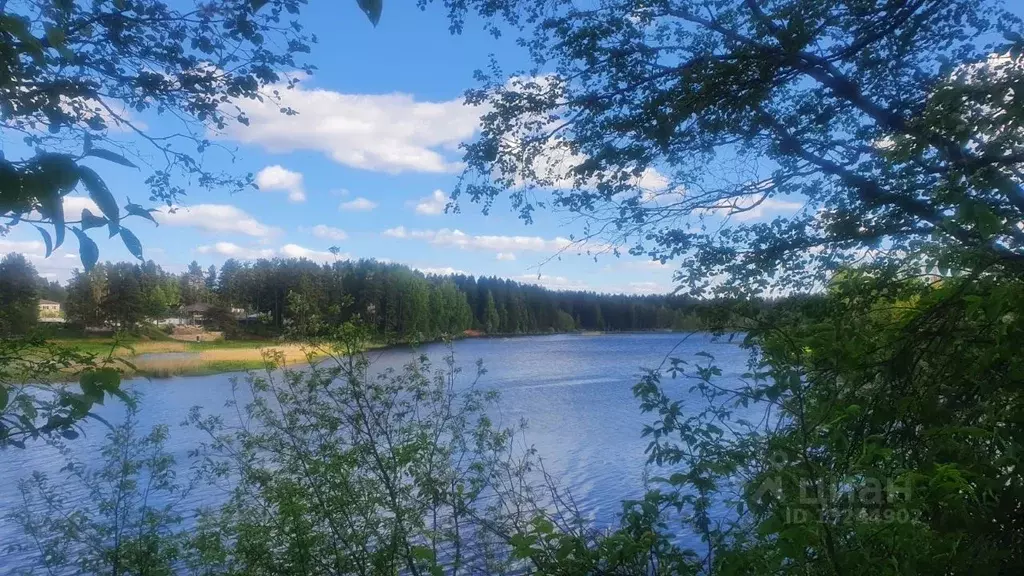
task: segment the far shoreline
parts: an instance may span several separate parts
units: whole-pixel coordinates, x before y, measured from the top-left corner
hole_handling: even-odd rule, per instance
[[[324,360],[328,354],[309,354],[314,348],[309,344],[266,340],[224,340],[208,342],[191,342],[176,340],[141,340],[128,343],[126,350],[130,353],[115,355],[133,365],[123,376],[127,379],[137,378],[158,379],[240,373],[265,369],[267,365],[263,354],[267,352],[280,352],[284,360],[278,367],[284,368]],[[607,331],[586,330],[563,332],[504,333],[489,334],[481,331],[467,331],[452,338],[453,341],[476,339],[498,339],[564,335],[593,337],[602,336],[711,333],[707,330],[657,330]],[[114,345],[111,338],[54,338],[53,342],[84,352],[104,352]],[[399,341],[387,343],[369,342],[363,352],[378,351],[440,343],[443,338],[419,342]],[[53,381],[51,385],[74,383],[74,377],[64,381]]]

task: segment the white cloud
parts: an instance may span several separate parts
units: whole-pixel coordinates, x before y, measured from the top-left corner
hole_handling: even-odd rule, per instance
[[[451,267],[417,267],[416,269],[428,275],[448,276],[457,274],[468,275],[465,271]]]
[[[81,268],[80,257],[69,234],[69,240],[47,258],[44,242],[37,240],[9,240],[0,238],[0,258],[9,253],[20,253],[26,257],[41,276],[49,279],[66,280],[74,268]]]
[[[267,151],[279,153],[300,150],[314,150],[322,152],[340,164],[362,169],[393,173],[406,172],[458,172],[461,168],[460,163],[449,158],[459,143],[472,137],[478,129],[480,110],[464,104],[462,97],[440,102],[417,101],[413,95],[399,93],[383,94],[346,94],[323,89],[308,89],[300,85],[290,88],[283,84],[271,86],[261,101],[247,99],[232,101],[249,119],[249,126],[233,123],[221,136],[264,147]],[[283,107],[295,110],[299,114],[287,115],[279,112]]]
[[[438,189],[433,192],[431,196],[421,198],[415,206],[415,213],[423,215],[439,215],[443,213],[448,199],[447,195],[443,191]]]
[[[346,211],[368,211],[372,210],[378,206],[378,204],[370,200],[363,197],[358,197],[350,201],[342,202],[339,206],[339,210]]]
[[[253,259],[278,257],[289,258],[304,258],[319,262],[333,262],[336,258],[340,260],[349,259],[350,255],[346,253],[341,253],[336,257],[328,251],[317,251],[294,244],[285,244],[276,250],[271,248],[254,248],[241,246],[228,242],[218,242],[211,245],[198,246],[197,251],[202,254],[217,254],[233,258],[244,259]]]
[[[336,259],[342,260],[349,259],[350,255],[346,253],[341,253],[336,256],[327,251],[317,251],[294,244],[286,244],[280,248],[280,255],[287,258],[304,258],[315,261],[322,262],[334,261]]]
[[[498,252],[496,255],[496,259],[500,261],[516,261],[516,254],[509,252]]]
[[[264,238],[271,236],[279,232],[276,228],[263,224],[244,211],[232,205],[214,204],[201,204],[188,207],[176,207],[172,209],[163,209],[153,213],[156,220],[162,224],[181,227],[192,227],[210,232],[223,233],[235,233]]]
[[[80,216],[83,209],[89,209],[94,215],[101,216],[102,212],[96,204],[91,198],[83,196],[68,195],[63,198],[63,207],[66,220],[77,220]]]
[[[289,201],[294,202],[305,202],[306,196],[303,185],[303,174],[289,170],[279,165],[272,165],[264,168],[257,173],[256,178],[256,184],[261,190],[270,191],[274,191],[278,190],[287,192]]]
[[[22,253],[26,255],[45,255],[45,247],[43,241],[15,241],[0,239],[0,254],[15,253]]]
[[[403,225],[398,227],[387,229],[382,233],[383,236],[397,238],[407,238],[407,232]]]
[[[245,259],[272,258],[276,255],[274,249],[260,249],[243,247],[233,243],[227,242],[218,242],[212,245],[205,245],[197,247],[197,251],[202,254],[218,254],[232,258]]]
[[[91,198],[85,196],[71,195],[63,196],[62,204],[64,215],[66,221],[79,221],[83,209],[89,209],[91,213],[97,216],[102,216],[102,212]],[[28,218],[36,220],[43,217],[36,211],[32,211]]]
[[[510,253],[520,251],[555,252],[565,249],[573,243],[569,239],[561,237],[547,239],[537,236],[470,235],[457,229],[423,230],[406,230],[403,226],[383,231],[384,236],[399,238],[408,238],[424,240],[434,245],[453,246],[465,249],[478,249],[499,252]]]
[[[318,238],[341,241],[347,239],[348,237],[347,233],[343,230],[325,225],[321,224],[313,227],[311,230],[312,235]]]
[[[639,294],[664,294],[669,292],[670,290],[660,283],[651,281],[643,281],[639,282],[632,282],[628,283],[628,292]]]

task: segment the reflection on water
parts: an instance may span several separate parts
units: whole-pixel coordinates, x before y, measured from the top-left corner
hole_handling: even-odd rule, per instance
[[[602,527],[616,522],[622,500],[642,495],[647,440],[640,437],[641,427],[654,418],[641,414],[631,389],[644,368],[657,367],[676,346],[673,356],[689,359],[702,350],[713,354],[723,371],[723,383],[734,381],[745,371],[747,353],[738,346],[703,335],[689,336],[673,334],[629,334],[594,336],[560,335],[502,339],[473,339],[455,343],[456,360],[464,369],[461,385],[470,385],[477,359],[482,359],[487,372],[480,380],[477,387],[501,390],[500,412],[494,415],[499,424],[511,425],[527,419],[526,442],[535,446],[548,472],[570,490],[582,511]],[[205,436],[200,431],[179,426],[192,406],[200,405],[209,413],[223,412],[231,394],[230,374],[152,380],[136,379],[125,384],[144,394],[140,416],[143,431],[160,422],[172,427],[167,450],[177,458],[183,478],[189,468],[187,451]],[[6,514],[21,500],[16,483],[36,470],[47,472],[53,481],[61,479],[62,458],[52,449],[38,442],[25,450],[8,450],[0,455],[0,513]],[[11,522],[0,520],[0,574],[12,573],[28,561],[2,549],[23,536]],[[86,435],[70,444],[77,455],[85,462],[103,441],[105,429],[96,423],[86,424]],[[399,367],[414,356],[410,349],[394,349],[371,353],[375,368]],[[223,499],[223,491],[202,486],[190,497],[190,507]],[[114,423],[124,417],[124,407],[112,401],[98,410],[102,416]],[[435,343],[419,349],[439,363],[446,349]],[[688,391],[681,386],[671,394],[684,398]],[[167,357],[173,354],[154,354],[149,357]]]

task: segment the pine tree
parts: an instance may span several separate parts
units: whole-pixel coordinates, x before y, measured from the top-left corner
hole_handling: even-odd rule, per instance
[[[493,295],[489,290],[486,296],[486,300],[484,312],[484,328],[487,333],[496,333],[500,328],[500,317],[496,307]]]

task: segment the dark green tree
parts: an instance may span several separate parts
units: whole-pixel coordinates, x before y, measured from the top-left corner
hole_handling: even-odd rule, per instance
[[[486,296],[482,324],[486,332],[491,333],[495,333],[499,331],[501,327],[501,320],[497,309],[495,305],[495,301],[492,293],[488,291]]]
[[[36,269],[22,254],[10,253],[0,259],[0,335],[25,334],[34,329],[39,315],[39,306],[40,281]]]

